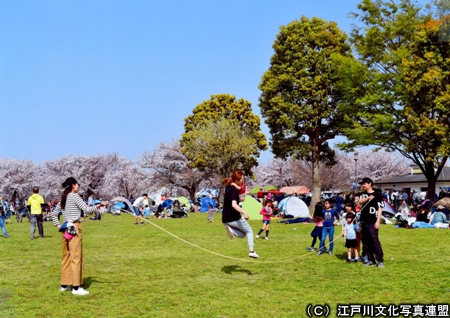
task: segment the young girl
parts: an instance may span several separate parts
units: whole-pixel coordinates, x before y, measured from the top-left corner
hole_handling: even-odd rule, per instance
[[[326,250],[325,245],[326,237],[329,236],[329,243],[330,241],[328,253],[330,256],[333,254],[334,242],[334,227],[339,221],[340,215],[335,211],[337,210],[332,209],[332,202],[328,199],[324,201],[324,209],[322,212],[324,220],[323,223],[323,227],[321,241],[319,247],[318,255],[323,254]]]
[[[214,216],[215,212],[214,208],[212,204],[209,204],[208,217],[207,221],[210,222],[214,222]]]
[[[348,256],[347,259],[347,263],[353,262],[357,262],[359,259],[359,252],[357,248],[357,241],[356,237],[359,225],[359,224],[355,223],[355,213],[348,212],[345,217],[345,220],[342,227],[343,233],[342,233],[345,240],[345,247],[347,247],[347,252]],[[352,253],[356,257],[352,260]]]
[[[306,249],[308,251],[314,251],[314,246],[318,238],[321,239],[323,226],[323,216],[322,212],[324,208],[323,204],[321,202],[317,202],[315,206],[314,213],[312,218],[315,223],[315,227],[311,233],[311,235],[313,238],[311,246]]]
[[[265,198],[263,201],[263,208],[260,212],[263,216],[263,225],[256,236],[257,240],[261,234],[265,229],[266,233],[265,239],[269,241],[268,235],[269,237],[269,228],[271,221],[271,217],[273,214],[272,206],[272,202],[269,198]]]

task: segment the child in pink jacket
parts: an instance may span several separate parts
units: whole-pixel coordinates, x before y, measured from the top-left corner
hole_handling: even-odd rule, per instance
[[[256,236],[258,239],[260,235],[265,229],[266,233],[265,239],[268,240],[269,232],[269,226],[271,222],[271,216],[273,215],[272,206],[272,199],[270,192],[269,194],[263,201],[263,207],[261,211],[260,212],[263,216],[263,225],[262,227]]]

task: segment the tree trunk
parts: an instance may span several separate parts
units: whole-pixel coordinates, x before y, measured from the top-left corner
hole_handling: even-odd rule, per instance
[[[313,143],[312,163],[313,185],[312,194],[312,198],[310,206],[310,210],[313,211],[316,203],[320,202],[321,200],[321,190],[322,184],[320,176],[319,165],[320,153],[319,146],[316,141],[316,143]]]
[[[433,202],[436,196],[436,190],[435,192],[436,187],[437,177],[436,173],[434,169],[434,163],[430,162],[426,162],[424,165],[425,170],[424,174],[428,182],[428,186],[426,198],[432,200]]]
[[[428,183],[428,186],[426,198],[431,200],[434,201],[436,197],[436,187],[437,177],[435,173],[434,174],[434,169],[428,173],[428,170],[426,175]]]
[[[189,196],[191,201],[194,202],[195,202],[195,190],[197,190],[193,187],[194,188],[191,188],[187,191],[189,191]]]

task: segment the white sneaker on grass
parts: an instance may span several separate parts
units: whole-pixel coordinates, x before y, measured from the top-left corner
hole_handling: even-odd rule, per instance
[[[61,287],[59,288],[59,292],[71,291],[71,287],[69,286],[65,286],[67,287]]]
[[[88,293],[90,292],[86,290],[81,287],[79,287],[78,290],[73,289],[72,292],[73,295],[78,295],[82,296],[90,294]]]
[[[255,252],[254,251],[249,253],[249,257],[254,258],[259,258],[259,255]]]
[[[226,225],[225,227],[227,234],[230,239],[233,239],[234,237],[234,235],[230,227]]]

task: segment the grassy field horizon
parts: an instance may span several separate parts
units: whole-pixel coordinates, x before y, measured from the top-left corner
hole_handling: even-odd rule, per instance
[[[366,267],[359,263],[346,264],[346,251],[342,237],[336,240],[334,255],[318,255],[305,251],[311,242],[312,224],[291,224],[271,223],[270,240],[255,239],[255,249],[261,259],[248,259],[247,239],[228,239],[217,214],[214,223],[207,223],[207,213],[192,213],[188,219],[148,219],[165,230],[203,249],[187,244],[151,224],[133,225],[133,217],[129,215],[114,216],[105,215],[100,222],[90,221],[83,223],[83,239],[85,258],[84,285],[91,293],[87,296],[75,296],[68,292],[58,293],[60,280],[61,236],[51,222],[45,222],[45,239],[29,240],[29,222],[6,224],[10,239],[0,239],[0,317],[261,317],[307,317],[308,305],[328,305],[331,310],[330,317],[336,317],[338,304],[396,304],[448,304],[450,295],[449,260],[449,230],[433,229],[399,229],[389,225],[381,225],[380,237],[385,256],[385,268]],[[261,221],[249,221],[255,234],[261,226]],[[341,230],[336,228],[336,237]]]

